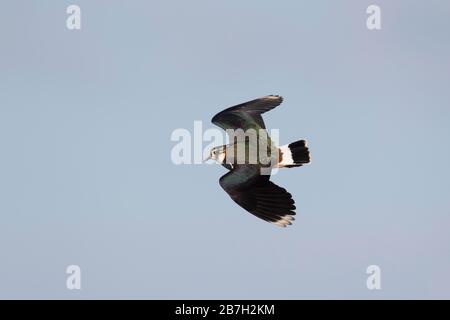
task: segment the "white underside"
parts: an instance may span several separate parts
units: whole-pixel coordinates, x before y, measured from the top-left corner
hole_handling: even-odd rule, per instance
[[[286,166],[289,165],[293,165],[294,163],[291,151],[288,145],[283,145],[285,146],[280,146],[279,148],[281,152],[281,157],[282,161],[278,163],[277,168],[281,168]]]
[[[225,153],[220,153],[218,156],[217,162],[219,163],[223,163],[225,159],[226,155]]]

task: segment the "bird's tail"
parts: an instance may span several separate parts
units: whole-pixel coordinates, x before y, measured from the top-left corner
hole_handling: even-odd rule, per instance
[[[279,162],[277,166],[279,168],[285,168],[298,167],[310,162],[310,156],[306,141],[304,140],[300,140],[289,144],[279,147]]]

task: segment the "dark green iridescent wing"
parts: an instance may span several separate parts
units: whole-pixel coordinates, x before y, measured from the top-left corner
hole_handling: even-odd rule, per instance
[[[279,226],[284,227],[291,224],[294,219],[295,211],[295,206],[291,194],[284,189],[278,186],[269,180],[270,175],[260,175],[260,166],[252,165],[238,165],[231,171],[221,177],[219,182],[221,186],[238,205],[259,218]]]
[[[274,108],[282,103],[283,99],[281,96],[271,95],[243,103],[226,109],[215,115],[211,122],[225,130],[230,129],[234,130],[239,129],[247,130],[251,128],[256,130],[261,128],[265,130],[265,125],[261,115],[262,114]]]
[[[221,186],[227,193],[231,194],[238,191],[243,190],[255,183],[259,178],[261,173],[260,170],[260,166],[256,165],[236,165],[233,170],[221,177],[219,182]]]

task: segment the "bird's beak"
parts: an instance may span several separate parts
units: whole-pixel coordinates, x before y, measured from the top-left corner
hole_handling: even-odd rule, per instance
[[[211,155],[208,155],[203,161],[205,162],[211,159]]]

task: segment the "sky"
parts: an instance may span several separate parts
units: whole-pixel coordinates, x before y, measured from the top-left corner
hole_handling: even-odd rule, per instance
[[[0,22],[0,299],[413,299],[450,298],[450,142],[450,40],[450,3],[438,0],[354,1],[236,1],[179,0],[163,1],[18,1],[3,1]],[[311,165],[279,171],[271,180],[291,192],[297,205],[297,218],[293,226],[281,229],[258,219],[237,206],[219,186],[217,181],[226,171],[222,166],[194,164],[177,165],[171,160],[172,132],[183,127],[194,135],[194,121],[202,121],[203,129],[213,128],[210,118],[226,107],[269,94],[283,95],[284,104],[264,115],[267,127],[280,130],[281,144],[307,138],[312,158]],[[367,9],[372,3],[381,7],[381,30],[366,29]],[[81,30],[68,30],[66,8],[73,3],[81,8]],[[81,290],[68,290],[66,268],[72,264],[81,268]],[[368,290],[366,268],[372,264],[380,267],[381,290]]]

